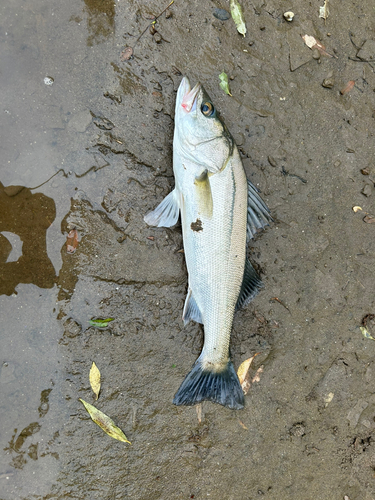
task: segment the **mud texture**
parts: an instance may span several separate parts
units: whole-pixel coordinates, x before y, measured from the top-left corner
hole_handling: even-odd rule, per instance
[[[375,342],[374,255],[375,225],[368,216],[375,216],[374,193],[375,40],[372,2],[331,2],[328,20],[319,19],[320,2],[257,0],[242,3],[248,31],[245,38],[238,34],[232,19],[220,20],[216,9],[229,10],[229,1],[177,1],[149,28],[153,18],[168,5],[159,0],[103,1],[12,0],[1,5],[0,60],[2,160],[0,194],[0,258],[1,358],[0,387],[0,500],[84,499],[105,500],[225,499],[230,500],[375,500]],[[142,218],[173,189],[172,148],[175,93],[183,75],[203,83],[238,145],[248,177],[260,189],[276,222],[249,244],[249,256],[266,286],[250,305],[236,314],[230,348],[235,367],[257,352],[250,374],[257,377],[245,398],[245,409],[237,412],[206,402],[201,408],[173,407],[172,398],[200,352],[204,331],[194,322],[184,327],[181,318],[187,283],[180,226],[170,229],[147,227]],[[78,397],[96,405],[119,425],[133,444],[129,445],[110,439],[89,418]],[[102,372],[102,390],[95,404],[88,377],[92,360]],[[79,245],[74,255],[66,252],[66,236],[73,227],[79,231]],[[303,44],[302,35],[312,35],[324,45],[328,56]],[[228,73],[232,97],[220,90],[218,74]],[[115,318],[105,329],[89,326],[90,318]],[[289,23],[282,14],[291,9],[296,15]]]

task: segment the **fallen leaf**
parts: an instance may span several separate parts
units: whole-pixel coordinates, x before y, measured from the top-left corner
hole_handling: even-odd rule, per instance
[[[110,417],[109,417],[92,405],[79,398],[79,401],[84,405],[92,420],[100,427],[111,437],[120,441],[125,442],[131,444],[129,440],[126,437],[122,430],[118,428]]]
[[[105,328],[109,325],[107,324],[115,319],[113,318],[107,318],[105,319],[99,318],[97,319],[89,320],[89,324],[92,326],[99,328]]]
[[[100,388],[101,385],[100,380],[101,377],[100,372],[95,363],[96,362],[93,362],[90,370],[89,377],[91,387],[96,397],[95,399],[97,400],[99,396]]]
[[[230,93],[228,77],[226,73],[224,72],[219,75],[220,83],[219,85],[224,92],[229,95],[232,96],[232,94]]]
[[[248,379],[248,372],[252,362],[255,357],[261,353],[256,353],[255,355],[250,358],[247,359],[243,362],[242,362],[237,371],[237,375],[242,388],[245,395],[247,394],[249,390],[251,385],[249,380]]]
[[[375,340],[375,338],[373,338],[369,332],[366,327],[362,326],[361,325],[360,329],[364,337],[370,339]]]
[[[67,253],[74,254],[78,246],[78,232],[76,229],[72,229],[69,233],[67,237]]]
[[[245,36],[246,32],[245,20],[243,14],[242,9],[239,3],[235,0],[230,0],[230,6],[231,14],[236,26],[238,32],[244,36]]]
[[[363,218],[363,221],[370,224],[371,223],[375,223],[375,216],[367,215]]]
[[[200,403],[196,405],[196,409],[198,421],[200,424],[202,421],[202,404]]]
[[[239,419],[239,422],[242,428],[246,430],[248,430],[248,429],[244,423]]]
[[[124,61],[129,60],[133,58],[133,48],[131,47],[127,47],[121,52],[120,59],[122,61]]]
[[[329,57],[333,57],[333,55],[332,55],[327,52],[326,52],[325,48],[320,41],[318,41],[315,37],[307,35],[303,35],[302,38],[307,46],[311,49],[318,49],[318,50],[321,54]]]
[[[359,211],[362,211],[362,208],[359,206],[355,206],[351,209],[356,213]]]
[[[319,8],[319,17],[324,19],[325,20],[327,19],[329,15],[329,11],[328,6],[329,0],[325,0],[324,3],[324,5]]]
[[[257,369],[259,370],[257,370],[255,375],[252,380],[251,383],[260,382],[260,375],[263,371],[264,367],[262,364],[262,366]]]
[[[354,80],[350,80],[342,90],[340,90],[340,94],[343,95],[351,91],[353,88],[355,84],[355,82]]]

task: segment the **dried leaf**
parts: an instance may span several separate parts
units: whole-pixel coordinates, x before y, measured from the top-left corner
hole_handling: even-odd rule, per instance
[[[246,430],[248,430],[248,429],[244,423],[239,419],[239,422],[242,428]]]
[[[91,387],[96,397],[95,399],[97,400],[99,396],[100,388],[101,385],[100,380],[101,377],[100,372],[95,363],[96,362],[93,362],[90,370],[89,377]]]
[[[325,20],[327,19],[329,15],[329,11],[328,6],[329,0],[325,0],[324,3],[324,5],[319,8],[319,17],[324,19]]]
[[[311,49],[318,49],[318,50],[322,55],[330,57],[334,57],[332,55],[327,52],[326,52],[325,48],[320,41],[318,41],[315,37],[307,35],[303,35],[302,38],[307,46]]]
[[[260,382],[260,375],[263,371],[264,367],[263,365],[261,366],[260,366],[256,372],[256,373],[251,382],[251,383]]]
[[[228,77],[226,73],[224,72],[219,75],[220,83],[219,85],[224,92],[229,95],[232,96],[232,94],[230,93]]]
[[[245,36],[246,32],[245,20],[243,14],[242,9],[239,3],[235,0],[230,0],[230,6],[231,14],[236,26],[238,32],[244,36]]]
[[[350,80],[342,90],[340,90],[340,94],[343,95],[349,92],[354,88],[355,82],[354,80]]]
[[[133,58],[133,48],[131,47],[127,47],[121,52],[120,59],[122,61],[124,61],[129,60]]]
[[[97,318],[99,319],[95,319],[89,320],[89,324],[92,326],[99,328],[105,328],[109,325],[107,324],[115,319],[113,318],[105,318],[107,319]]]
[[[248,379],[248,372],[252,362],[255,357],[261,353],[256,353],[255,355],[241,363],[241,364],[238,369],[237,374],[240,383],[244,393],[246,395],[249,390],[251,385],[249,380]]]
[[[362,326],[361,325],[360,329],[364,337],[370,339],[375,340],[375,338],[373,338],[369,332],[366,327]]]
[[[363,221],[370,224],[371,223],[375,223],[375,216],[370,215],[366,215],[363,219]]]
[[[74,254],[78,246],[78,232],[76,229],[72,229],[69,233],[67,237],[67,253]]]
[[[362,208],[359,206],[355,206],[351,209],[356,213],[359,211],[362,211]]]
[[[79,401],[84,405],[92,420],[100,427],[111,437],[120,441],[125,442],[131,444],[129,440],[126,437],[122,430],[117,427],[111,418],[106,415],[92,405],[86,402],[80,398]]]

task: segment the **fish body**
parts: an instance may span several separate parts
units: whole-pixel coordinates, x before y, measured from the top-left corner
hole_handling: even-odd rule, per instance
[[[204,400],[210,400],[235,409],[243,408],[244,401],[243,392],[229,355],[229,342],[235,310],[252,299],[263,284],[246,257],[246,243],[256,230],[264,227],[271,219],[268,209],[259,196],[255,187],[247,181],[239,153],[231,135],[215,109],[210,98],[202,86],[198,84],[192,89],[186,76],[182,81],[177,94],[173,148],[173,165],[175,180],[175,188],[154,211],[145,216],[145,221],[150,225],[169,227],[176,224],[180,212],[189,286],[183,313],[184,323],[193,320],[204,324],[204,345],[201,354],[174,397],[174,404],[192,405]]]

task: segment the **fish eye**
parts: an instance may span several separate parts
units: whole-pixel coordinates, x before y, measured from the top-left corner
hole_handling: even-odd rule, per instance
[[[212,103],[208,102],[204,102],[201,106],[201,111],[206,117],[210,117],[214,114],[215,110],[215,109]]]

